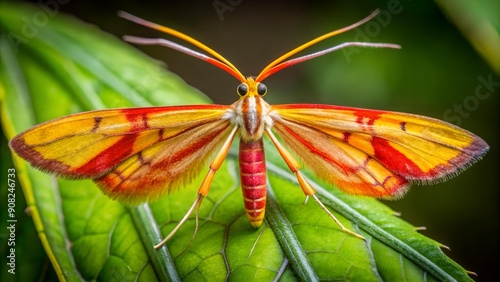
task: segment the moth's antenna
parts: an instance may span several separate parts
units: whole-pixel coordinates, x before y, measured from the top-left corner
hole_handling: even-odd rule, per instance
[[[285,60],[303,50],[317,43],[334,36],[353,29],[371,20],[381,11],[377,9],[367,17],[358,22],[343,28],[327,33],[301,45],[278,58],[265,67],[257,77],[255,80],[258,82],[262,81],[269,76],[283,69],[291,66],[311,59],[346,47],[353,46],[371,47],[380,48],[393,48],[398,49],[402,47],[396,44],[382,43],[358,42],[348,42],[314,53],[290,60],[286,61]]]
[[[164,39],[143,38],[130,36],[125,36],[124,40],[132,43],[144,45],[162,45],[184,53],[207,62],[228,72],[242,82],[246,79],[237,68],[221,55],[201,42],[187,35],[175,30],[143,19],[128,13],[121,11],[117,14],[123,18],[143,26],[147,27],[169,34],[186,42],[190,43],[213,56],[214,58],[208,56],[180,45]]]

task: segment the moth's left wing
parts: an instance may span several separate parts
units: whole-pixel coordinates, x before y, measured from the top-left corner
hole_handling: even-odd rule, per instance
[[[222,117],[230,107],[219,105],[199,105],[197,106],[184,106],[103,110],[80,113],[53,120],[36,126],[18,135],[11,140],[10,145],[16,153],[38,169],[64,177],[72,179],[89,178],[94,180],[106,194],[128,204],[134,204],[154,199],[186,184],[199,173],[210,157],[227,138],[233,126]]]

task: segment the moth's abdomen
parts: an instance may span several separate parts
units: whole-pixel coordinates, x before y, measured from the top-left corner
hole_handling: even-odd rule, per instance
[[[266,170],[263,143],[262,139],[254,141],[245,141],[241,138],[240,145],[239,158],[241,183],[243,194],[246,212],[252,226],[257,227],[261,225],[264,218],[266,202]]]

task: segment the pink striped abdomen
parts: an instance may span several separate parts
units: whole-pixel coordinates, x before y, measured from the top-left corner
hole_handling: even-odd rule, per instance
[[[255,141],[244,141],[241,138],[240,145],[239,158],[241,183],[243,194],[246,212],[252,226],[257,227],[261,225],[264,218],[266,202],[266,170],[263,143],[262,139]]]

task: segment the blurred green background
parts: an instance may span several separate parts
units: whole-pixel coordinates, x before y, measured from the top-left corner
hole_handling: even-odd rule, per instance
[[[269,103],[321,103],[407,112],[434,117],[456,124],[482,137],[492,148],[485,158],[458,177],[447,182],[428,186],[416,185],[403,200],[385,203],[402,214],[402,218],[414,225],[427,227],[422,233],[451,248],[446,253],[465,268],[478,274],[477,281],[490,281],[494,279],[499,265],[499,194],[494,177],[498,170],[498,94],[500,90],[500,14],[500,0],[468,1],[428,1],[389,0],[385,1],[222,1],[71,1],[60,1],[57,10],[72,15],[119,37],[126,34],[144,37],[160,37],[159,33],[126,21],[116,16],[117,11],[122,10],[181,31],[201,41],[227,58],[246,75],[257,75],[264,66],[279,56],[308,40],[332,30],[351,24],[365,17],[376,8],[382,9],[381,15],[369,24],[312,47],[309,52],[315,51],[347,41],[366,41],[402,44],[402,50],[355,48],[337,52],[285,70],[265,80],[269,90],[266,98]],[[166,63],[168,68],[205,93],[216,103],[228,104],[237,100],[236,87],[239,83],[232,77],[208,64],[162,47],[139,47],[149,55]]]

